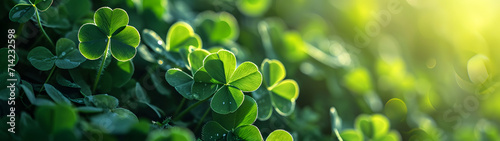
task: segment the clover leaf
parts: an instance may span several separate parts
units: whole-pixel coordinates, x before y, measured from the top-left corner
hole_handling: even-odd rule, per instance
[[[340,134],[341,138],[345,141],[364,141],[364,137],[362,133],[360,131],[352,129],[349,129],[345,130]]]
[[[196,31],[200,33],[204,39],[209,39],[210,44],[211,43],[222,43],[235,40],[238,37],[239,33],[239,29],[237,21],[234,17],[234,16],[226,12],[224,12],[216,13],[212,11],[208,11],[202,13],[198,15],[195,22],[197,26],[196,27]]]
[[[403,121],[405,118],[406,120],[407,111],[407,107],[405,103],[405,102],[398,98],[393,98],[386,102],[386,103],[384,107],[384,113],[390,120],[395,122],[397,123]]]
[[[215,80],[209,80],[210,82],[223,85],[214,95],[210,105],[211,105],[212,110],[220,114],[225,114],[234,112],[242,103],[244,98],[243,91],[249,92],[254,91],[261,85],[262,81],[262,76],[257,67],[254,63],[250,62],[244,62],[236,68],[236,58],[233,53],[226,50],[220,50],[216,53],[213,53],[206,57],[204,61],[204,68],[209,76]]]
[[[276,130],[270,133],[268,137],[267,136],[266,141],[293,141],[293,138],[290,133],[284,130],[280,129],[279,129],[277,130]]]
[[[180,52],[178,51],[182,48],[188,48],[189,46],[193,46],[196,48],[200,48],[202,47],[201,42],[201,38],[196,34],[191,26],[185,22],[177,22],[171,26],[167,34],[166,42],[166,46],[165,46],[167,51]]]
[[[184,62],[187,62],[187,58],[188,54],[192,51],[191,49],[202,49],[202,43],[201,39],[198,34],[195,33],[193,29],[188,23],[184,22],[176,22],[170,27],[166,38],[166,42],[163,41],[160,36],[158,36],[156,32],[148,29],[144,29],[142,34],[145,43],[155,52],[159,55],[158,60],[165,58],[171,61],[176,63],[176,65],[180,66],[184,66]]]
[[[100,128],[106,133],[124,133],[132,126],[139,121],[137,117],[134,113],[127,109],[121,108],[114,108],[104,113],[94,116],[90,118],[91,123]]]
[[[85,24],[80,27],[78,35],[79,42],[79,49],[82,55],[88,59],[93,60],[100,59],[103,55],[106,57],[109,51],[113,57],[120,61],[127,61],[131,59],[135,56],[136,52],[136,48],[139,44],[140,40],[140,36],[138,32],[135,27],[127,25],[129,21],[128,15],[125,10],[118,8],[113,10],[108,7],[102,7],[97,10],[94,15],[94,23],[89,23]]]
[[[261,141],[263,140],[259,130],[255,125],[250,125],[257,119],[257,105],[254,99],[249,96],[245,96],[244,100],[240,107],[235,112],[224,115],[216,113],[213,113],[213,117],[214,121],[207,122],[203,127],[202,132],[202,139],[207,141],[228,139],[226,140],[236,140],[240,139],[245,140],[253,140]]]
[[[271,5],[271,1],[269,0],[238,0],[237,5],[238,9],[244,14],[248,16],[257,17],[263,15]]]
[[[70,99],[69,101],[60,91],[59,91],[54,87],[52,85],[48,84],[44,84],[44,86],[48,95],[58,104],[62,104],[71,105]]]
[[[361,136],[365,135],[363,137],[378,141],[389,140],[402,140],[399,138],[401,138],[398,132],[393,130],[389,132],[390,128],[390,124],[388,119],[384,116],[379,114],[369,115],[361,114],[363,115],[358,116],[355,121],[355,128],[362,133]],[[345,134],[347,133],[343,133],[341,134],[342,138],[346,139]],[[349,136],[353,136],[353,138],[358,138],[359,140],[359,137],[355,137],[350,133],[348,133],[352,135],[346,135]]]
[[[146,140],[149,141],[164,141],[162,140],[171,141],[195,141],[195,138],[193,133],[188,129],[180,127],[175,127],[164,130],[158,130],[150,133],[147,138]]]
[[[108,109],[113,109],[117,107],[119,103],[118,99],[113,96],[105,94],[100,94],[98,95],[86,96],[84,99],[84,101],[85,105],[99,108]]]
[[[182,96],[188,99],[192,99],[203,100],[211,96],[217,89],[217,84],[212,83],[204,81],[201,79],[196,79],[192,76],[196,76],[199,78],[203,73],[207,77],[209,77],[205,70],[201,68],[203,68],[203,61],[205,57],[209,55],[209,52],[203,49],[196,49],[188,54],[187,58],[190,70],[192,75],[187,74],[180,69],[176,68],[169,69],[166,74],[165,77],[168,83],[174,87]],[[202,71],[204,72],[197,72]]]
[[[78,116],[75,109],[68,105],[55,105],[51,106],[41,106],[36,109],[35,114],[35,120],[39,123],[42,128],[43,129],[48,130],[49,133],[56,133],[63,130],[76,128],[75,127],[78,120]]]
[[[36,11],[37,13],[37,10],[44,11],[48,9],[51,5],[53,1],[54,0],[29,0],[30,4],[18,4],[16,5],[10,10],[9,15],[10,20],[15,22],[24,23],[31,19],[35,14]]]
[[[56,43],[56,55],[54,56],[47,48],[39,46],[31,50],[28,55],[28,59],[34,67],[39,70],[46,71],[51,69],[55,64],[58,68],[65,69],[72,69],[77,67],[86,60],[77,50],[74,42],[66,38],[60,38]]]
[[[265,59],[261,66],[261,71],[263,75],[264,79],[264,85],[262,86],[256,91],[252,93],[257,102],[259,106],[259,120],[267,120],[271,116],[272,112],[272,106],[281,115],[286,116],[290,115],[294,110],[295,105],[295,101],[299,94],[299,88],[297,83],[293,80],[289,79],[283,80],[286,75],[286,71],[282,63],[278,60],[273,60]]]
[[[370,75],[368,71],[364,68],[356,68],[347,73],[344,77],[344,83],[348,89],[355,93],[360,94],[362,95],[367,93],[372,90],[372,87]]]

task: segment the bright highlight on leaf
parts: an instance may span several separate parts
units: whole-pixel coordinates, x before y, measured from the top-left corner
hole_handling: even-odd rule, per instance
[[[268,137],[267,136],[266,141],[293,141],[293,139],[291,135],[291,134],[284,130],[280,129],[276,130],[270,133]]]

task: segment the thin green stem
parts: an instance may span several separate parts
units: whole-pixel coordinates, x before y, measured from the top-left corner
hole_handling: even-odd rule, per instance
[[[194,132],[196,133],[200,127],[203,122],[205,118],[208,114],[211,108],[209,106],[207,109],[200,120],[197,124],[195,129]]]
[[[51,70],[51,72],[50,72],[48,77],[46,79],[44,83],[44,84],[48,83],[48,82],[52,76],[56,68],[55,64]],[[43,91],[44,87],[44,85],[42,85],[41,90],[40,88],[39,93],[41,93]]]
[[[335,128],[334,130],[334,134],[336,137],[338,141],[343,141],[342,137],[341,137],[339,132],[338,129]]]
[[[173,118],[173,121],[177,121],[181,118],[188,112],[202,103],[209,99],[208,97],[207,99],[199,101],[194,104],[189,106],[188,108],[184,110],[178,115],[175,116],[177,117]]]
[[[107,58],[109,46],[110,44],[110,37],[108,37],[108,39],[106,47],[102,61],[98,72],[95,80],[94,83],[92,91],[93,95],[94,94],[98,84],[102,71],[104,67],[105,62]]]
[[[173,115],[177,115],[180,111],[184,104],[186,100],[186,98],[183,98],[181,101],[181,102],[176,110]]]
[[[38,10],[35,10],[36,11],[37,21],[40,28],[42,32],[45,36],[51,45],[54,46],[54,44],[51,39],[47,34],[42,26],[41,21]],[[34,8],[36,9],[36,7]]]

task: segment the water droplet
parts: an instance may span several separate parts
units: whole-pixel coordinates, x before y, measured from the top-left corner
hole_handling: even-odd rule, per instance
[[[216,135],[217,136],[219,136],[218,132]]]
[[[225,105],[225,102],[221,103],[224,105]]]
[[[223,134],[224,138],[226,135],[227,134]]]
[[[163,41],[159,40],[156,42],[160,45],[163,45]]]
[[[232,102],[229,102],[230,105]]]
[[[61,55],[62,56],[66,55],[66,52],[62,52]]]

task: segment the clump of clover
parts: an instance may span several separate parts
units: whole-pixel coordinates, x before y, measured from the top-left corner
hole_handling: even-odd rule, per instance
[[[82,55],[88,59],[95,60],[103,57],[93,87],[93,91],[94,93],[98,83],[109,52],[113,57],[119,61],[129,61],[136,55],[136,48],[139,44],[140,40],[139,32],[132,26],[127,25],[129,21],[128,15],[125,10],[118,8],[113,10],[108,7],[102,7],[97,10],[94,15],[94,23],[88,23],[81,26],[78,33],[79,49]]]
[[[193,76],[191,76],[176,67],[168,70],[166,75],[166,79],[169,84],[175,87],[177,91],[187,99],[193,99],[202,100],[210,97],[214,93],[211,103],[211,108],[216,112],[222,114],[232,113],[241,105],[244,99],[243,91],[254,91],[262,84],[262,76],[255,64],[251,62],[245,62],[236,68],[236,58],[233,53],[226,50],[220,50],[216,53],[208,54],[208,51],[197,50],[190,53],[188,59]]]

